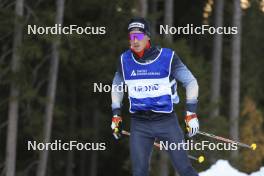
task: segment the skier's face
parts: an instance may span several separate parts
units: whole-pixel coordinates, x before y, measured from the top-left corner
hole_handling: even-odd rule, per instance
[[[149,37],[142,32],[140,31],[132,31],[129,33],[129,37],[130,45],[131,49],[132,49],[137,52],[140,52],[145,49],[145,48],[147,44],[150,39]]]

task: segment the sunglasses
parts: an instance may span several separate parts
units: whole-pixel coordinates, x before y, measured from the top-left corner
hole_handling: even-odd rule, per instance
[[[130,34],[129,35],[129,39],[132,41],[136,39],[140,41],[144,39],[145,34],[143,33],[132,33]]]

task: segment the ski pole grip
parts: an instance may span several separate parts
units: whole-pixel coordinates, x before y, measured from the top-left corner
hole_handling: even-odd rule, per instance
[[[116,127],[114,130],[114,133],[118,133],[119,131],[118,127],[117,129]]]

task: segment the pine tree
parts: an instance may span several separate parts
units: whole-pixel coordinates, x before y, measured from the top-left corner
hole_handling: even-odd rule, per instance
[[[248,144],[255,143],[258,145],[256,151],[249,150],[245,149],[246,150],[241,150],[241,160],[242,167],[241,169],[248,172],[252,172],[254,170],[258,169],[262,164],[262,162],[264,158],[264,147],[263,149],[264,141],[264,132],[262,128],[264,122],[263,118],[264,119],[263,115],[260,110],[256,107],[256,102],[255,104],[254,100],[249,97],[245,97],[243,103],[243,109],[241,113],[241,116],[243,120],[243,124],[240,131],[241,137],[241,141]]]

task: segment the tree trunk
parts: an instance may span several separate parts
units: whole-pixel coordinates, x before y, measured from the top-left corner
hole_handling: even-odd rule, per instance
[[[151,27],[152,38],[155,38],[157,31],[156,33],[157,19],[157,14],[156,16],[157,12],[157,0],[152,0],[151,13],[151,14],[153,17]]]
[[[81,152],[80,161],[80,176],[84,176],[88,175],[86,173],[87,162],[86,164],[87,151],[83,151],[85,150],[81,151],[79,152]],[[87,106],[85,103],[83,103],[81,111],[81,127],[82,129],[86,129],[87,128],[87,124],[89,124],[89,122],[87,122],[86,114],[87,114],[86,110]],[[83,134],[82,139],[84,141],[86,141],[87,136]]]
[[[16,158],[17,126],[18,120],[19,102],[18,98],[19,98],[20,91],[16,81],[14,80],[13,79],[11,83],[10,94],[9,106],[8,117],[7,141],[6,148],[6,176],[15,176],[16,168]],[[13,52],[12,56],[11,67],[12,73],[17,74],[20,68],[20,62],[21,58],[18,52],[18,48],[21,47],[22,43],[23,29],[23,24],[18,19],[23,17],[23,11],[24,1],[22,0],[16,0],[15,11],[14,37],[13,40]]]
[[[216,34],[215,33],[213,42],[212,61],[212,72],[211,91],[211,103],[213,106],[210,113],[210,117],[213,118],[219,116],[219,103],[220,99],[221,79],[221,75],[222,55],[222,43],[223,35],[221,34]],[[224,0],[217,0],[215,3],[215,14],[214,18],[215,22],[215,27],[218,27],[223,26],[223,12]]]
[[[99,120],[101,116],[101,112],[100,111],[98,108],[98,103],[94,103],[95,106],[96,104],[93,118],[93,126],[94,138],[93,136],[94,140],[92,141],[98,142],[99,136],[99,129],[100,123],[99,125],[100,120]],[[95,151],[90,155],[92,155],[91,158],[91,164],[90,175],[93,176],[97,176],[98,157],[98,153],[99,152]]]
[[[45,110],[44,121],[44,143],[46,143],[50,142],[51,138],[53,111],[55,102],[56,88],[57,84],[57,80],[59,65],[59,51],[60,40],[57,38],[52,44],[51,62],[50,65],[49,80],[47,94],[47,101]],[[40,160],[37,172],[37,176],[44,176],[46,175],[46,171],[48,159],[48,150],[45,151],[45,150],[40,153]],[[57,10],[55,23],[59,24],[63,24],[64,4],[64,0],[57,0],[56,3]]]
[[[167,25],[172,26],[173,24],[173,0],[166,0],[165,3],[165,8],[164,21],[164,25]],[[160,176],[168,176],[169,174],[168,162],[168,158],[167,153],[163,152],[161,152],[160,155]],[[172,35],[167,34],[169,35],[165,35],[165,37],[170,43],[173,40]]]
[[[164,21],[164,25],[173,26],[173,16],[174,12],[173,7],[174,5],[173,0],[166,0],[165,3],[165,8]],[[165,36],[165,40],[166,39],[170,42],[174,41],[173,40],[173,36],[170,34],[166,34]]]
[[[71,81],[71,114],[69,118],[69,136],[70,140],[74,140],[75,134],[74,136],[75,130],[75,124],[77,116],[76,113],[77,104],[76,99],[76,88],[75,79],[73,76],[73,79]],[[73,172],[74,164],[74,151],[70,150],[69,150],[67,154],[67,161],[66,176],[74,176]]]
[[[80,160],[80,176],[86,176],[86,168],[87,167],[86,163],[87,165],[86,161],[87,153],[85,151],[81,151],[82,155],[81,153]]]
[[[240,0],[234,0],[234,5],[233,10],[234,8],[233,17],[233,25],[231,26],[236,26],[238,29],[238,34],[234,35],[233,34],[232,43],[231,72],[231,84],[230,105],[230,135],[234,140],[238,140],[239,138],[239,110],[240,102],[239,104],[240,98],[240,70],[241,50],[241,13]],[[238,151],[231,152],[231,156],[234,160],[238,155]]]
[[[148,1],[146,0],[139,0],[138,6],[137,10],[138,8],[138,16],[145,18],[147,16],[148,12]]]

